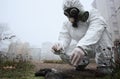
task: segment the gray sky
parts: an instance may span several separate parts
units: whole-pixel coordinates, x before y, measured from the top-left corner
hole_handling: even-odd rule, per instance
[[[47,41],[53,42],[57,41],[58,35],[63,23],[67,18],[63,15],[62,4],[63,0],[0,0],[0,23],[7,23],[8,25],[17,36],[21,39],[28,42],[32,45],[37,46],[35,47],[40,47],[42,42],[46,42]],[[85,7],[89,7],[89,6],[93,0],[81,0],[81,1]]]

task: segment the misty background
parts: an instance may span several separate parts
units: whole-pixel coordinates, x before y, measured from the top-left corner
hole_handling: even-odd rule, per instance
[[[56,42],[58,38],[59,32],[61,29],[63,22],[68,19],[64,16],[62,7],[63,0],[58,0],[60,1],[54,0],[50,1],[42,0],[0,0],[0,51],[1,51],[7,54],[11,53],[13,57],[13,53],[19,53],[17,54],[23,53],[21,54],[29,53],[32,57],[34,60],[53,59],[60,59],[59,57],[53,54],[52,53],[50,50],[52,43]],[[120,38],[120,28],[119,24],[120,18],[120,1],[118,0],[80,0],[84,7],[89,10],[90,9],[93,7],[98,9],[103,17],[105,18],[108,23],[109,27],[113,30],[111,30],[113,38],[113,40],[118,39]]]
[[[6,25],[11,28],[11,30],[16,34],[17,38],[18,36],[21,40],[29,42],[30,44],[35,46],[37,47],[41,47],[41,43],[48,41],[52,42],[57,41],[58,36],[59,32],[61,29],[63,23],[67,18],[64,16],[62,6],[63,0],[58,0],[60,1],[54,0],[50,1],[42,0],[0,0],[0,23],[8,24]],[[82,3],[88,7],[90,7],[89,6],[93,0],[88,0],[90,1],[85,0],[81,0]]]

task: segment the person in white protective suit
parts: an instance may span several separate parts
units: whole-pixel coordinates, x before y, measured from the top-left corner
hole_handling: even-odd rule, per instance
[[[98,70],[102,73],[103,73],[107,74],[112,73],[113,69],[111,67],[112,62],[114,62],[114,56],[112,52],[113,43],[111,37],[109,30],[108,32],[108,27],[104,19],[96,9],[92,9],[89,11],[85,11],[84,7],[82,5],[79,0],[64,0],[63,6],[64,14],[68,19],[68,21],[64,22],[62,29],[60,32],[58,42],[54,44],[53,45],[51,48],[55,54],[61,55],[59,56],[65,61],[76,67],[77,70],[83,70],[89,63],[89,57],[88,57],[90,53],[95,53],[95,58],[97,66],[97,70]],[[70,53],[70,55],[66,54],[66,50],[69,46],[71,42],[71,40],[75,40],[77,43],[75,47]]]

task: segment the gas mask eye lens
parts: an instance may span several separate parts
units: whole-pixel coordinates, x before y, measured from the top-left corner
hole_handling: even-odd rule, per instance
[[[76,8],[72,8],[74,9],[71,9],[70,14],[71,16],[75,16],[78,15],[79,12],[78,11]]]
[[[64,10],[64,15],[68,17],[69,17],[69,13],[65,11]]]
[[[79,10],[77,8],[73,7],[71,8],[69,8],[64,11],[64,15],[69,17],[73,17],[78,16],[79,12]]]

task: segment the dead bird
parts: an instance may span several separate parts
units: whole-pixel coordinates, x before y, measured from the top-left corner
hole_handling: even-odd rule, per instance
[[[48,72],[45,77],[45,79],[64,79],[63,75],[61,73],[57,72]]]
[[[51,68],[53,69],[49,68],[44,68],[46,69],[41,69],[35,73],[35,74],[36,77],[41,76],[46,78],[44,79],[64,79],[63,75],[55,69]]]
[[[46,68],[44,69],[40,69],[39,71],[35,72],[35,76],[38,77],[36,76],[41,76],[45,77],[45,76],[47,73],[52,71],[52,69]]]

